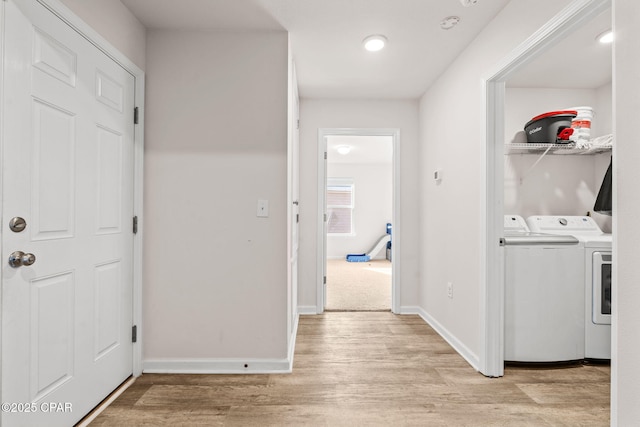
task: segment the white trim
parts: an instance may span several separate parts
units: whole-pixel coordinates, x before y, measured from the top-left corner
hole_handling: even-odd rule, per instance
[[[447,329],[434,318],[428,314],[425,310],[420,307],[414,307],[404,306],[402,314],[414,314],[418,315],[433,329],[457,352],[477,371],[479,371],[479,359],[478,355],[472,352],[464,343],[457,339],[455,335],[447,330]]]
[[[611,6],[611,0],[575,0],[548,22],[495,66],[494,70],[484,78],[484,132],[481,189],[482,210],[480,227],[481,233],[480,310],[480,339],[481,347],[478,362],[480,372],[487,376],[502,376],[504,367],[504,339],[503,335],[504,311],[504,281],[502,263],[502,253],[499,247],[498,240],[502,233],[503,199],[504,174],[503,170],[504,116],[504,83],[510,75],[539,55],[548,47],[562,39],[565,35]]]
[[[316,270],[317,274],[316,283],[316,301],[315,314],[322,314],[324,311],[325,302],[324,285],[324,279],[326,268],[325,260],[326,258],[326,239],[325,226],[326,222],[324,218],[326,213],[326,194],[327,176],[326,172],[327,158],[327,145],[326,136],[321,128],[318,131],[318,141],[317,145],[318,151],[317,157],[318,161],[317,194],[318,195],[317,204],[317,249]]]
[[[401,312],[401,284],[399,278],[401,259],[400,249],[401,245],[401,232],[402,224],[400,223],[401,213],[400,151],[400,130],[395,128],[319,128],[318,133],[318,194],[317,249],[316,308],[316,314],[324,313],[324,287],[323,280],[326,257],[326,247],[323,216],[325,212],[326,164],[324,157],[326,150],[326,137],[331,136],[390,136],[393,140],[393,211],[392,216],[393,232],[392,259],[393,264],[392,275],[392,297],[391,308],[392,312],[397,314]]]
[[[298,312],[300,316],[307,315],[314,315],[318,314],[317,311],[317,307],[315,306],[298,306]]]
[[[418,306],[401,306],[400,311],[396,314],[407,315],[417,315],[421,312],[422,308]]]
[[[211,359],[178,359],[169,358],[165,359],[150,359],[144,360],[144,373],[168,374],[262,374],[285,373],[291,373],[291,361],[288,359],[242,359],[231,358]],[[246,363],[247,367],[243,367]]]
[[[139,217],[138,233],[134,236],[133,261],[133,320],[138,328],[138,337],[137,342],[133,344],[133,376],[139,376],[142,372],[142,348],[144,332],[142,321],[142,293],[143,273],[142,269],[143,249],[143,232],[144,228],[143,213],[143,179],[144,147],[145,75],[142,70],[98,33],[58,0],[36,0],[41,4],[113,60],[134,76],[135,80],[135,104],[139,110],[139,123],[135,126],[134,141],[134,214]]]
[[[299,314],[295,318],[286,359],[256,359],[222,358],[209,359],[199,358],[192,358],[179,359],[175,358],[149,359],[144,360],[144,373],[172,374],[266,374],[289,373],[293,372],[293,365],[298,326],[299,322]],[[313,307],[314,312],[309,314],[315,314],[315,307]]]

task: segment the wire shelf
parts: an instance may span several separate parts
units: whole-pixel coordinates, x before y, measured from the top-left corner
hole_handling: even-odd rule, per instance
[[[516,154],[539,154],[543,153],[557,155],[592,155],[601,153],[610,152],[612,148],[610,145],[602,146],[593,146],[589,148],[576,148],[574,143],[565,144],[543,143],[510,143],[505,145],[505,155]]]

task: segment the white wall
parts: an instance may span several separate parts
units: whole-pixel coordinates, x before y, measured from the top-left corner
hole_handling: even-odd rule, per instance
[[[358,254],[368,252],[373,246],[386,232],[386,224],[392,222],[393,192],[392,167],[391,163],[381,164],[358,164],[332,163],[330,154],[327,169],[327,178],[352,178],[354,182],[354,201],[353,220],[355,235],[342,236],[332,235],[327,235],[327,258],[343,258],[348,254]],[[383,249],[376,258],[384,259],[387,252]]]
[[[319,128],[400,128],[401,206],[400,220],[402,224],[401,232],[402,256],[399,281],[396,285],[401,287],[401,307],[413,306],[417,305],[418,263],[418,166],[417,161],[418,145],[418,105],[416,100],[350,100],[328,99],[301,99],[300,155],[301,167],[300,211],[301,215],[300,238],[300,281],[299,306],[306,308],[311,307],[315,308],[317,304],[316,297],[317,258],[318,184],[317,149]]]
[[[178,359],[189,363],[202,358],[213,371],[227,358],[242,360],[283,360],[287,354],[287,171],[288,39],[285,32],[198,32],[149,30],[147,42],[147,95],[145,173],[144,319],[145,331],[144,364],[158,370]],[[269,218],[256,218],[257,199],[269,200]]]
[[[542,153],[534,154],[514,154],[505,156],[504,171],[505,180],[504,207],[505,214],[518,214],[526,218],[531,215],[585,215],[590,212],[604,231],[611,232],[611,217],[593,213],[593,206],[609,162],[610,153],[595,155],[547,155],[532,169]],[[611,102],[612,96],[610,83],[600,88],[586,89],[507,88],[505,99],[505,143],[527,141],[523,131],[524,125],[533,117],[548,111],[555,111],[581,105],[591,106],[594,110],[591,136],[595,137],[612,133],[611,122],[612,111]]]
[[[439,326],[444,333],[472,363],[477,363],[480,349],[480,305],[479,280],[481,273],[481,232],[482,202],[479,196],[484,185],[481,156],[484,131],[482,112],[484,107],[482,79],[510,52],[570,2],[569,1],[545,0],[537,1],[534,8],[528,0],[512,0],[455,61],[420,100],[420,180],[422,184],[420,210],[420,263],[421,269],[420,306]],[[435,169],[442,169],[443,180],[438,184],[431,178]],[[447,298],[447,282],[453,283],[453,298]]]
[[[640,114],[640,54],[640,26],[638,22],[640,15],[640,3],[636,0],[614,0],[614,27],[616,38],[614,49],[614,130],[616,138],[614,153],[614,182],[618,183],[614,190],[614,217],[613,314],[612,395],[612,425],[621,427],[640,425],[640,408],[638,404],[640,393],[640,341],[638,332],[640,328],[640,264],[638,260],[638,243],[640,239],[640,224],[637,219],[640,208],[640,193],[637,186],[640,181],[640,146],[638,134],[638,118]]]
[[[130,11],[118,0],[59,0],[64,4],[122,53],[144,71],[146,62],[146,29]]]

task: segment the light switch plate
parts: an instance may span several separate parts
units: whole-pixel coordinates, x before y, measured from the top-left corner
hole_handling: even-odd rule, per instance
[[[269,215],[269,204],[268,200],[258,200],[257,211],[257,217],[268,217]]]

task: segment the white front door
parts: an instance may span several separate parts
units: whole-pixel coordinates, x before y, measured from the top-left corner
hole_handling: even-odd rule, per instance
[[[7,0],[4,15],[2,173],[2,426],[18,425],[73,425],[132,374],[132,336],[133,185],[134,77],[35,0]],[[24,218],[24,231],[9,225],[22,222],[14,218]],[[18,255],[13,267],[9,262],[10,254]]]

